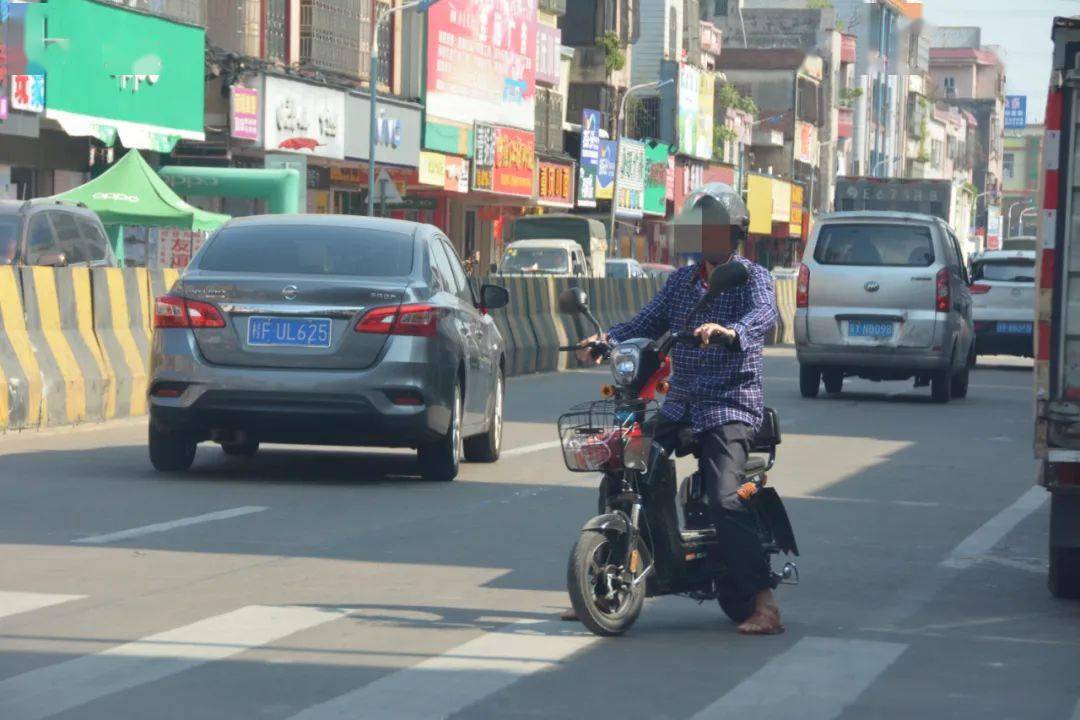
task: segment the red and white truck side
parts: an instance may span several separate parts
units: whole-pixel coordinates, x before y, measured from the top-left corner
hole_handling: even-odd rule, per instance
[[[1035,347],[1035,454],[1039,461],[1038,482],[1051,492],[1051,512],[1049,546],[1049,589],[1059,597],[1080,598],[1080,221],[1080,178],[1075,176],[1080,135],[1080,19],[1056,18],[1053,26],[1054,58],[1046,112],[1046,129],[1037,268]]]

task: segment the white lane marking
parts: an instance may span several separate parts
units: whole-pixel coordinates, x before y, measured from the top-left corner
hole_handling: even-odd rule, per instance
[[[0,591],[0,618],[44,608],[80,599],[86,596],[80,595],[74,595],[5,591]]]
[[[561,444],[558,440],[514,448],[502,451],[501,455],[504,457],[513,457],[556,448],[560,448]]]
[[[147,535],[164,532],[178,528],[209,522],[224,520],[265,511],[269,507],[261,506],[243,506],[165,522],[138,527],[112,533],[87,537],[71,541],[80,544],[105,544]]]
[[[692,720],[720,720],[744,715],[759,720],[786,720],[794,716],[804,720],[834,720],[897,659],[908,646],[904,644],[850,639],[807,637],[799,641],[787,651],[777,656],[718,700],[693,716]]]
[[[1035,511],[1042,507],[1050,495],[1044,488],[1036,486],[1031,488],[1011,504],[981,526],[956,546],[940,564],[942,567],[961,570],[971,567],[979,560],[981,556],[985,555],[1017,525]]]
[[[495,693],[528,675],[555,667],[566,658],[599,640],[596,636],[567,632],[565,623],[557,621],[515,623],[467,642],[443,654],[394,673],[323,703],[307,708],[290,720],[430,720],[447,717]]]
[[[100,652],[51,665],[0,681],[0,716],[6,720],[39,720],[85,704],[105,696],[174,675],[207,662],[222,660],[287,636],[342,617],[344,613],[303,607],[246,606],[240,609],[147,637]]]
[[[784,493],[783,497],[787,499],[800,500],[810,500],[857,504],[885,504],[906,507],[931,508],[940,507],[940,503],[927,501],[898,500],[827,496],[808,494],[802,494]]]

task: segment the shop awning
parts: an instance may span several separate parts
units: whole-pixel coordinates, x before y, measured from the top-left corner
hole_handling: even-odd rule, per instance
[[[214,230],[228,220],[229,216],[205,211],[190,205],[177,195],[146,162],[137,150],[130,150],[121,160],[99,177],[79,187],[57,196],[60,199],[84,204],[99,215],[104,225],[174,227],[189,230]]]

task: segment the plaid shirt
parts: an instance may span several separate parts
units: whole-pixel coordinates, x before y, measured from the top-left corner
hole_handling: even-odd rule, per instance
[[[776,300],[770,272],[738,255],[733,259],[748,266],[751,280],[743,286],[724,292],[689,320],[689,329],[695,329],[706,322],[719,324],[735,331],[739,347],[731,350],[715,345],[702,349],[684,343],[676,345],[672,354],[673,368],[670,391],[662,411],[665,417],[677,421],[685,417],[689,406],[692,429],[698,433],[732,422],[746,423],[756,430],[762,422],[764,398],[762,357],[766,333],[777,320]],[[677,270],[653,299],[630,321],[617,325],[610,330],[609,339],[616,343],[637,337],[659,338],[667,332],[683,330],[693,309],[706,292],[701,266],[691,266]]]

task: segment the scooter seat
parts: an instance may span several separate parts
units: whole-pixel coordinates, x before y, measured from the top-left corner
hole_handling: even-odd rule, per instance
[[[682,541],[687,544],[693,543],[704,542],[715,540],[716,536],[716,532],[714,528],[704,528],[700,529],[694,529],[682,530],[680,533]]]

